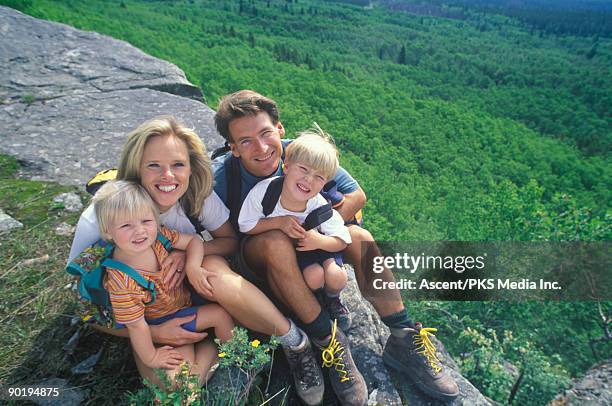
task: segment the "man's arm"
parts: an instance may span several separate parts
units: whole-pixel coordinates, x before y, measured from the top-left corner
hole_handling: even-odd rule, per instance
[[[367,200],[365,193],[359,186],[358,189],[350,193],[344,194],[344,199],[343,203],[339,207],[335,208],[341,215],[345,222],[350,220],[354,218],[355,214],[364,207]]]

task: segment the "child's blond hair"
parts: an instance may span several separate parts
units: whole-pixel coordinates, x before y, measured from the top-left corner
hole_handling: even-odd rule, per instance
[[[135,218],[149,210],[155,218],[157,224],[159,225],[159,214],[158,209],[154,202],[146,190],[140,185],[134,182],[119,180],[113,180],[105,183],[96,193],[92,200],[99,227],[100,234],[106,241],[111,241],[111,237],[109,231],[111,226],[117,221]]]
[[[333,138],[327,133],[315,122],[312,128],[298,133],[298,137],[287,146],[285,153],[285,161],[292,163],[302,163],[311,167],[320,172],[329,180],[334,176],[339,166],[338,157],[338,153]]]

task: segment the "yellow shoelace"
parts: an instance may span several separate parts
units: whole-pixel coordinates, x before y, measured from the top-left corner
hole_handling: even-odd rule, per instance
[[[337,322],[338,321],[334,320],[331,337],[328,346],[324,348],[322,352],[323,366],[329,368],[333,365],[335,369],[338,373],[340,377],[340,382],[349,381],[348,372],[344,369],[345,367],[341,357],[344,353],[344,349],[340,343],[335,339],[337,328]]]
[[[429,336],[435,337],[436,336],[430,333],[438,330],[435,328],[421,328],[418,334],[414,334],[414,342],[418,354],[425,355],[430,365],[437,374],[443,369],[440,365],[440,361],[436,354],[436,349],[434,345],[430,340]]]

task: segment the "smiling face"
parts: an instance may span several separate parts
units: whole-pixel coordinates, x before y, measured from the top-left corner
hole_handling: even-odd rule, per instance
[[[172,135],[167,136],[153,136],[147,142],[144,150],[140,168],[140,182],[155,202],[162,213],[171,208],[188,189],[191,172],[188,149],[184,141]]]
[[[285,177],[281,199],[283,204],[287,209],[297,211],[294,208],[298,206],[300,210],[305,209],[305,203],[310,199],[318,194],[326,183],[327,179],[323,173],[306,164],[298,162],[285,162]]]
[[[121,216],[112,222],[107,232],[110,237],[117,248],[126,254],[131,255],[140,253],[152,246],[156,239],[158,226],[154,215],[150,209],[149,209],[130,217],[128,216]]]
[[[279,165],[282,153],[282,148],[281,139],[284,134],[284,129],[281,123],[273,124],[268,114],[263,111],[255,115],[249,115],[232,120],[229,124],[229,131],[231,135],[230,147],[233,155],[241,159],[241,162],[247,171],[253,175],[259,177],[266,177],[275,173]]]

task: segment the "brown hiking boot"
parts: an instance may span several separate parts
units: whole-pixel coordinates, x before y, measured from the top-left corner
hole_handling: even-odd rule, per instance
[[[405,328],[406,335],[402,338],[391,335],[386,343],[383,355],[383,360],[385,364],[400,372],[407,374],[421,390],[430,396],[442,400],[451,400],[457,397],[459,393],[458,387],[453,378],[444,371],[441,363],[436,354],[435,346],[430,340],[431,333],[438,330],[434,328],[423,328],[420,323],[416,323],[415,328]]]
[[[366,404],[368,399],[368,393],[366,384],[364,378],[358,370],[354,362],[350,351],[348,339],[341,330],[337,328],[337,322],[333,321],[332,332],[328,345],[321,347],[322,351],[323,367],[330,368],[329,373],[332,388],[342,405],[350,405],[361,406]]]
[[[297,394],[304,403],[308,405],[316,405],[322,403],[324,392],[324,380],[321,369],[317,362],[309,340],[304,333],[302,341],[297,347],[282,348],[286,356],[292,374]]]

